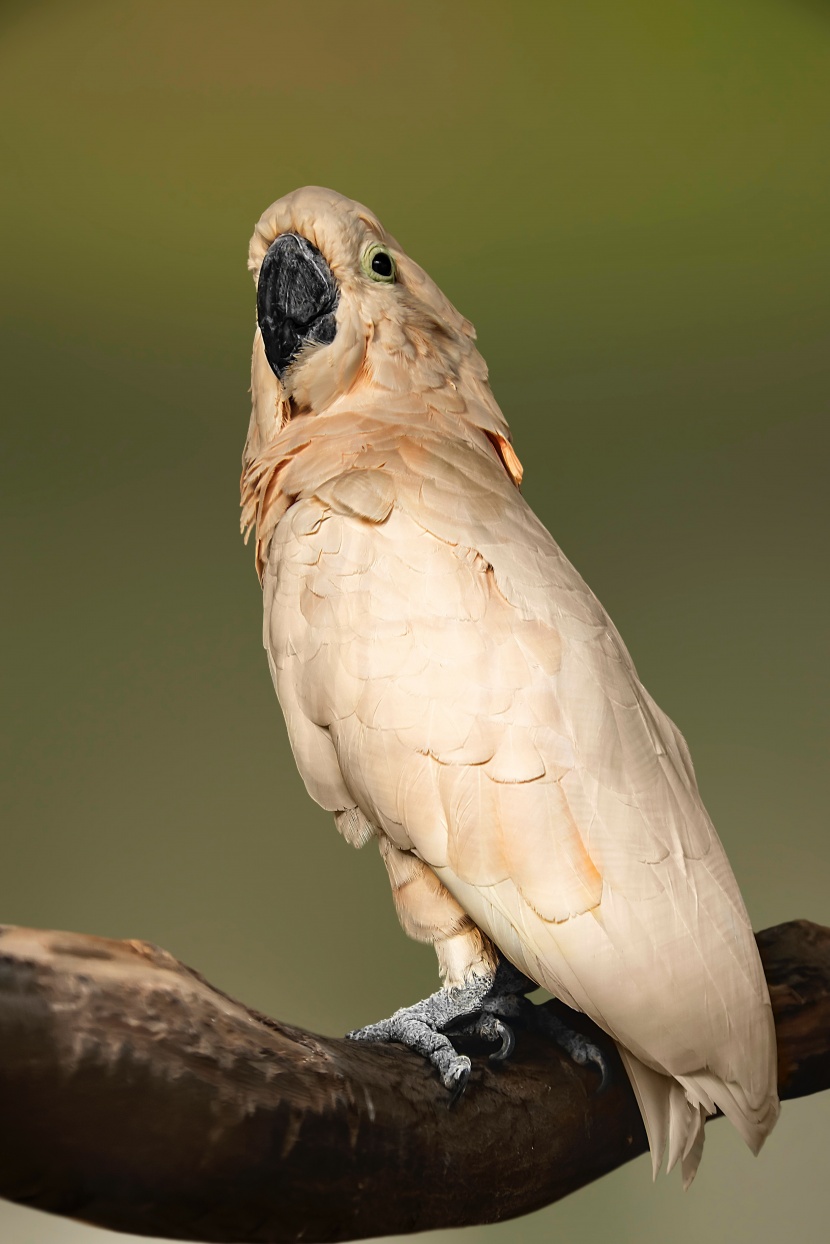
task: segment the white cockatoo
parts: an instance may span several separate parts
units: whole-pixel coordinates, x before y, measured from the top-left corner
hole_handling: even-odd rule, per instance
[[[297,765],[312,799],[334,814],[339,832],[356,847],[377,839],[401,923],[408,935],[434,944],[444,987],[430,998],[352,1036],[404,1041],[433,1060],[447,1088],[462,1088],[470,1068],[442,1030],[460,1016],[499,1015],[499,991],[514,994],[522,974],[594,1021],[615,1039],[643,1114],[656,1173],[665,1151],[689,1183],[701,1157],[704,1119],[719,1107],[756,1153],[778,1117],[775,1036],[767,988],[745,908],[726,855],[704,808],[684,738],[645,690],[613,622],[518,491],[522,471],[469,323],[364,206],[327,189],[305,187],[273,203],[255,226],[248,262],[259,292],[252,369],[252,415],[242,463],[243,529],[256,528],[256,562],[264,597],[264,643]],[[519,971],[502,987],[495,971],[503,961]],[[479,1030],[505,1039],[506,1027],[498,1021]]]

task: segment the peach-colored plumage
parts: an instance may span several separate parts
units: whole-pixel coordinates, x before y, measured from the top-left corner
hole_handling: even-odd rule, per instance
[[[280,381],[269,365],[258,328],[252,364],[253,408],[242,477],[243,528],[256,527],[256,557],[264,594],[264,643],[297,763],[312,798],[335,813],[341,833],[357,846],[377,835],[402,923],[409,935],[435,943],[447,987],[493,967],[493,943],[522,971],[571,1006],[587,1013],[616,1040],[640,1102],[657,1170],[666,1147],[689,1183],[701,1156],[704,1116],[719,1106],[755,1152],[777,1120],[775,1041],[767,990],[747,915],[726,856],[702,804],[685,741],[644,689],[610,618],[517,491],[522,472],[474,341],[474,330],[366,208],[331,191],[306,187],[272,204],[256,226],[248,262],[256,280],[268,247],[281,233],[298,233],[321,251],[339,288],[334,341],[304,346]],[[361,255],[375,242],[387,247],[398,268],[395,282],[377,285],[361,268]]]

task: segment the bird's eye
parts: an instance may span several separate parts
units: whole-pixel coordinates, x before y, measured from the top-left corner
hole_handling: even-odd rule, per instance
[[[380,283],[393,283],[396,275],[396,265],[392,256],[385,246],[376,243],[370,246],[364,253],[361,260],[361,265],[365,274],[371,279]]]

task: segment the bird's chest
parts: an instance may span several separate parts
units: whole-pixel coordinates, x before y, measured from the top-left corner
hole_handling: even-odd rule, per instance
[[[381,523],[333,511],[315,500],[299,502],[285,517],[273,544],[264,580],[264,641],[283,708],[290,699],[314,722],[325,727],[365,709],[379,683],[405,685],[410,678],[431,681],[430,670],[439,678],[453,650],[470,656],[480,647],[479,628],[488,606],[489,589],[485,566],[473,551],[448,545],[417,525],[406,513],[394,508]]]
[[[341,649],[353,631],[352,617],[357,605],[356,599],[366,591],[363,581],[374,560],[371,535],[331,514],[313,499],[296,504],[283,520],[273,542],[263,582],[264,624],[263,640],[273,667],[282,674],[291,673],[290,685],[295,686],[312,665],[318,670],[326,656]],[[285,675],[278,685],[281,700],[286,689]]]

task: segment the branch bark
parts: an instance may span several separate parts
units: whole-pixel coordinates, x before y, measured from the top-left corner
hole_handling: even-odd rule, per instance
[[[337,1241],[496,1221],[527,1213],[568,1194],[646,1150],[646,1139],[633,1095],[612,1043],[581,1015],[577,1024],[604,1048],[616,1068],[612,1086],[598,1097],[594,1072],[577,1068],[547,1040],[531,1032],[520,1034],[516,1055],[507,1065],[476,1058],[468,1093],[453,1110],[429,1067],[402,1047],[361,1045],[315,1036],[256,1013],[216,990],[169,954],[146,943],[0,927],[0,1196],[112,1229],[185,1240],[227,1242]],[[776,1015],[781,1096],[786,1099],[830,1088],[830,929],[797,920],[757,935]]]

